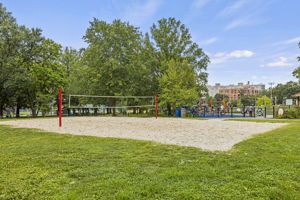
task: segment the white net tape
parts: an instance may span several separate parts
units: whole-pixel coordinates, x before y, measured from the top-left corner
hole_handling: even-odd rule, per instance
[[[120,109],[141,108],[151,108],[155,107],[155,96],[108,96],[86,95],[69,95],[69,99],[68,108],[71,109],[81,109],[85,108],[92,109]]]

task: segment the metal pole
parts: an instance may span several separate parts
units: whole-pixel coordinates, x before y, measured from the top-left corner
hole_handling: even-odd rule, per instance
[[[62,91],[63,93],[62,88],[60,88],[59,91],[59,107],[58,105],[59,111],[59,127],[62,127]]]
[[[273,94],[272,93],[273,87],[272,87],[275,83],[274,82],[270,82],[269,84],[271,88],[271,105],[273,105]]]
[[[158,97],[156,94],[155,99],[155,114],[157,120],[158,117]]]

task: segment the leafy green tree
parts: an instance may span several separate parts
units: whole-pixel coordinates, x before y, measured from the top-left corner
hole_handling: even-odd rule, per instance
[[[229,98],[229,96],[227,95],[222,94],[218,93],[214,96],[214,97],[216,101],[221,101],[230,99]]]
[[[293,75],[297,78],[298,78],[300,82],[300,65],[298,68],[293,71]],[[300,57],[299,55],[298,60],[300,63]],[[299,45],[299,49],[300,47],[300,41],[298,45]]]
[[[27,71],[26,75],[28,81],[24,85],[25,91],[27,95],[26,99],[27,107],[31,108],[33,116],[36,116],[39,110],[47,111],[47,105],[54,101],[56,98],[57,92],[60,87],[64,88],[66,84],[66,70],[64,66],[60,63],[61,49],[61,45],[57,44],[51,40],[47,39],[43,39],[37,48],[40,50],[38,54],[36,53],[33,59],[28,62],[23,63]]]
[[[111,24],[94,19],[87,30],[84,38],[88,45],[83,56],[83,62],[86,67],[84,71],[87,80],[86,89],[86,93],[93,94],[116,96],[139,95],[153,95],[153,89],[152,85],[153,77],[153,70],[149,67],[151,63],[147,62],[147,50],[150,51],[149,43],[147,44],[143,39],[142,35],[137,28],[128,23],[122,22],[119,20],[114,20]],[[111,100],[110,102],[104,102],[113,105],[116,104],[115,100]]]
[[[160,103],[163,106],[167,105],[168,115],[171,115],[172,110],[175,110],[176,106],[190,106],[199,100],[199,86],[196,81],[197,76],[195,72],[192,68],[187,65],[189,65],[187,61],[181,62],[176,61],[172,60],[164,64],[168,65],[165,73],[159,78],[159,83],[161,88]]]
[[[193,73],[196,77],[189,76],[187,77],[178,76],[177,79],[183,78],[179,81],[188,81],[195,82],[198,86],[198,93],[207,91],[206,82],[207,84],[207,75],[206,71],[209,60],[208,56],[204,53],[202,49],[193,41],[188,29],[179,21],[174,18],[169,18],[167,19],[163,18],[156,23],[152,25],[151,30],[151,36],[153,40],[153,46],[156,53],[156,58],[158,61],[156,71],[156,75],[159,77],[166,76],[165,74],[166,72],[170,73],[175,70],[173,68],[169,70],[169,68],[173,64],[165,64],[173,60],[177,63],[182,66],[191,69],[185,69],[188,71],[193,71]],[[171,105],[174,105],[174,100],[170,98],[164,98],[170,100],[170,102],[164,101],[165,104],[168,108],[168,112],[171,113]],[[160,93],[164,96],[163,92],[168,91],[168,88],[163,88],[168,84],[160,84]],[[188,80],[188,78],[192,78],[192,80]]]
[[[254,105],[256,100],[255,96],[242,96],[240,99],[240,103],[243,105],[247,106]]]
[[[296,82],[290,81],[285,84],[279,84],[275,87],[273,89],[272,94],[273,92],[273,97],[276,98],[277,102],[275,103],[280,104],[284,104],[285,99],[289,99],[292,98],[292,94],[293,95],[300,92],[300,85]]]
[[[157,52],[159,52],[159,58],[161,65],[158,73],[163,74],[167,70],[166,66],[161,64],[165,61],[169,61],[173,59],[177,61],[183,61],[183,60],[189,64],[188,67],[191,67],[197,74],[197,81],[203,91],[206,89],[207,77],[206,69],[209,62],[209,58],[198,45],[194,42],[192,40],[191,34],[184,24],[174,18],[169,18],[167,19],[163,18],[156,23],[158,24],[153,24],[151,28],[151,36],[154,42],[154,46]]]
[[[6,11],[6,10],[0,2],[0,118],[2,118],[4,108],[8,106],[12,106],[11,104],[13,96],[16,90],[15,77],[18,77],[21,72],[17,64],[19,46],[21,45],[21,36],[18,25],[17,25],[15,20],[10,13]]]
[[[20,75],[15,77],[16,85],[16,92],[14,95],[15,99],[16,111],[16,117],[19,117],[20,108],[27,108],[28,104],[32,99],[27,98],[31,95],[28,95],[28,84],[32,84],[32,80],[30,78],[30,69],[33,63],[40,62],[40,56],[39,56],[42,51],[41,46],[44,39],[42,36],[42,31],[39,29],[29,29],[21,25],[20,30],[22,34],[22,44],[19,48],[18,55],[17,64],[22,72]]]
[[[67,71],[66,72],[67,77],[70,77],[72,69],[76,67],[74,66],[77,66],[80,60],[80,56],[81,56],[79,51],[70,47],[66,47],[65,49],[64,47],[63,53],[61,55],[61,64],[65,66]]]
[[[239,100],[232,100],[231,102],[230,100],[230,105],[233,107],[238,107]],[[241,107],[241,104],[240,105]]]
[[[256,105],[261,106],[270,106],[271,104],[271,99],[270,98],[266,96],[261,96],[263,97],[257,97],[256,104]]]
[[[86,70],[86,66],[84,66],[84,64],[82,60],[84,51],[84,49],[77,50],[69,47],[65,47],[61,55],[60,61],[66,70],[66,76],[67,80],[66,86],[64,92],[67,94],[84,94],[86,89],[85,86],[87,79],[85,72]]]

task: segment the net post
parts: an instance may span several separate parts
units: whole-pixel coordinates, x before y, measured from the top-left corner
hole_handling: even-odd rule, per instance
[[[59,106],[58,107],[59,111],[58,109],[59,121],[59,127],[62,127],[62,93],[63,91],[61,87],[59,90]]]
[[[158,117],[158,97],[156,94],[155,99],[155,116],[157,120]]]

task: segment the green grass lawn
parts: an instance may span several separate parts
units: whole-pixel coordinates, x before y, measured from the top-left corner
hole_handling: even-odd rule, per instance
[[[63,135],[30,129],[17,129],[6,126],[0,126],[0,199],[6,200],[15,199],[106,199],[224,199],[300,199],[300,123],[294,123],[268,133],[259,135],[236,145],[233,150],[226,152],[209,152],[194,148],[160,144],[154,142],[84,136]]]
[[[283,119],[282,119],[225,119],[225,121],[242,121],[255,122],[259,122],[263,123],[261,122],[274,123],[300,123],[300,120]]]

